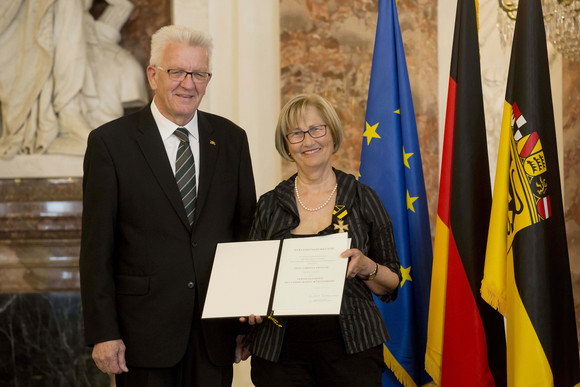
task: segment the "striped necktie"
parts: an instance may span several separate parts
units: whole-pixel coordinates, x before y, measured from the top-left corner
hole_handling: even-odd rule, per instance
[[[194,216],[196,197],[196,178],[195,163],[192,151],[191,151],[187,129],[180,127],[175,130],[174,134],[180,141],[177,152],[176,161],[176,171],[175,176],[177,183],[187,215],[190,225],[192,225]]]

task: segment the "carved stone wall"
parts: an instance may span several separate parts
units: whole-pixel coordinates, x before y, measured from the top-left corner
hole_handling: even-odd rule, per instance
[[[84,345],[79,288],[78,258],[80,242],[82,203],[82,178],[30,178],[0,179],[0,386],[52,385],[57,386],[109,386],[109,378],[96,369],[90,355],[90,350]],[[170,23],[170,0],[132,0],[136,7],[122,31],[122,46],[134,54],[145,69],[148,61],[150,36],[157,28]],[[103,1],[96,0],[91,11],[98,13]]]

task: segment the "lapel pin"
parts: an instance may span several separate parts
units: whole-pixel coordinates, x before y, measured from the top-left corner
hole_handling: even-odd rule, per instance
[[[212,140],[210,140],[210,144],[216,146],[216,143]]]

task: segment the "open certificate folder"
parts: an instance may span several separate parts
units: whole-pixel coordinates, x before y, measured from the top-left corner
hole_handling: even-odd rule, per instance
[[[348,262],[347,258],[340,257],[341,252],[349,248],[350,242],[346,232],[322,236],[286,239],[282,241],[277,240],[244,242],[220,243],[217,247],[202,318],[244,317],[249,315],[266,316],[272,314],[279,316],[339,314]]]

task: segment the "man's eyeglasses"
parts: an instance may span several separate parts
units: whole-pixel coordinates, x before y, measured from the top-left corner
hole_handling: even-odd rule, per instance
[[[326,134],[327,128],[327,124],[322,125],[318,125],[310,127],[307,131],[294,130],[287,134],[286,137],[290,143],[294,144],[299,143],[303,141],[307,132],[312,138],[318,138],[322,137]]]
[[[188,72],[184,70],[178,69],[165,69],[160,66],[154,66],[167,73],[170,80],[178,82],[182,82],[188,76],[186,75],[191,75],[193,81],[199,82],[203,82],[208,81],[212,74],[208,72],[196,71]]]

